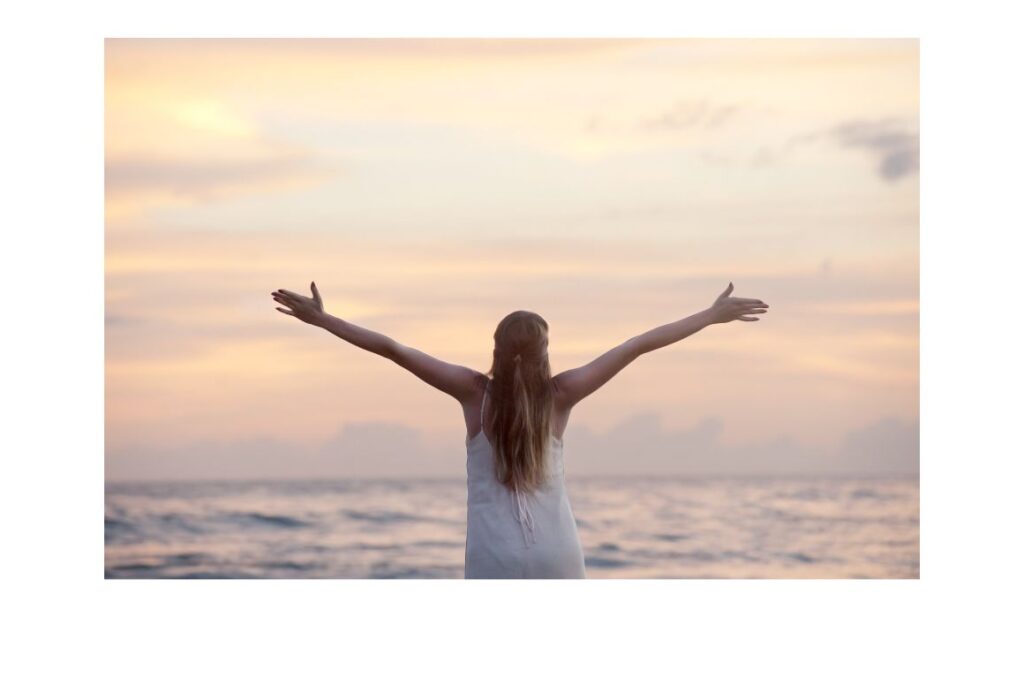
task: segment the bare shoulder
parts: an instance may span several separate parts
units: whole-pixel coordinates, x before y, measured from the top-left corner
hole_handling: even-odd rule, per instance
[[[558,440],[563,440],[572,408],[575,404],[559,382],[557,374],[552,380],[552,389],[553,397],[551,419],[552,432]]]
[[[566,390],[556,374],[552,379],[552,410],[553,418],[557,423],[560,430],[564,430],[566,424],[570,413],[576,403],[569,391]]]
[[[555,409],[569,409],[572,405],[569,398],[569,394],[566,390],[562,381],[564,373],[562,373],[552,377],[551,381],[552,389],[553,401]]]
[[[491,380],[486,374],[474,371],[473,378],[474,387],[471,394],[461,402],[468,415],[473,410],[478,414],[488,385]]]

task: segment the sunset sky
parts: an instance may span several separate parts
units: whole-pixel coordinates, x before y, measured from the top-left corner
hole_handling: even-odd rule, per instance
[[[761,298],[772,307],[760,322],[717,325],[638,360],[574,409],[565,438],[567,473],[900,473],[917,471],[919,386],[918,42],[914,40],[656,40],[553,39],[141,40],[106,41],[106,333],[106,474],[108,479],[175,478],[458,476],[465,470],[465,424],[458,403],[392,363],[274,310],[270,291],[281,287],[306,295],[315,279],[328,312],[449,361],[487,371],[497,322],[514,309],[532,309],[549,321],[552,372],[579,366],[635,334],[704,309],[732,280],[736,296]]]

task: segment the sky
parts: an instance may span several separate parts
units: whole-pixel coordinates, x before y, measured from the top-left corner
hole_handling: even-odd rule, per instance
[[[764,299],[772,307],[759,322],[716,325],[639,359],[574,408],[565,436],[566,474],[875,474],[919,471],[919,305],[918,44],[916,40],[522,39],[161,40],[107,39],[105,49],[105,466],[107,480],[464,476],[466,427],[459,403],[393,363],[276,311],[270,292],[281,287],[306,295],[315,279],[328,312],[451,362],[487,371],[497,322],[514,309],[531,309],[548,320],[552,373],[579,366],[634,335],[705,309],[731,280],[735,296]]]

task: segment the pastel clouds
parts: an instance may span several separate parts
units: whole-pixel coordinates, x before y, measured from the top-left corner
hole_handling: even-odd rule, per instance
[[[731,444],[722,440],[723,424],[719,417],[707,417],[686,428],[668,430],[654,412],[641,412],[600,432],[582,424],[566,435],[566,471],[569,476],[711,476],[916,475],[919,471],[919,422],[887,417],[846,433],[839,445],[827,448],[808,447],[792,436],[782,435],[747,444]],[[464,472],[466,450],[456,439],[445,440],[396,422],[370,421],[345,425],[326,438],[306,445],[271,436],[247,436],[228,441],[204,440],[182,446],[150,445],[108,454],[108,479],[243,479],[378,478],[451,478]]]

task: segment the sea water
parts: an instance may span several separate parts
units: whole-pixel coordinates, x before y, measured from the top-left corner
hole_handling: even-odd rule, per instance
[[[466,480],[355,480],[107,483],[105,505],[105,577],[110,578],[462,578],[466,531]],[[919,485],[917,477],[858,478],[566,478],[566,484],[583,545],[588,578],[919,578]]]

